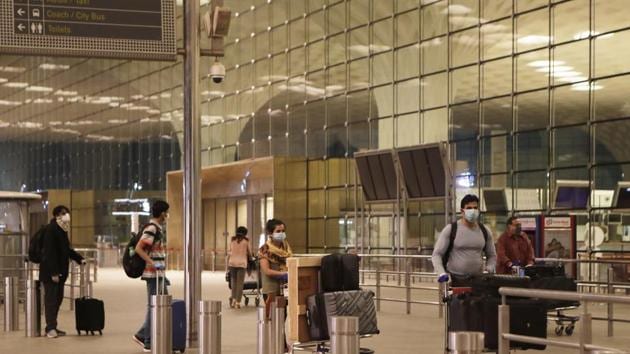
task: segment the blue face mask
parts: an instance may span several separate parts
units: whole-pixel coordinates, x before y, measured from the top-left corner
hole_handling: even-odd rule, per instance
[[[283,242],[286,238],[286,234],[283,232],[279,232],[277,233],[273,233],[272,235],[272,239],[277,242]]]
[[[477,209],[464,209],[464,217],[466,220],[467,221],[473,223],[477,221],[479,217],[479,210]]]

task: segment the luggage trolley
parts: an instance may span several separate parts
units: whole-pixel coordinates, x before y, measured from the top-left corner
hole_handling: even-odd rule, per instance
[[[255,264],[254,268],[249,269],[245,276],[245,279],[243,285],[243,292],[244,302],[245,306],[249,306],[250,298],[253,298],[256,308],[260,305],[262,295],[261,290],[262,286],[261,284],[260,267],[258,257],[252,257],[254,260],[253,264]],[[231,291],[231,282],[229,270],[226,273],[226,282],[228,283],[228,287]],[[231,297],[228,299],[231,300]]]

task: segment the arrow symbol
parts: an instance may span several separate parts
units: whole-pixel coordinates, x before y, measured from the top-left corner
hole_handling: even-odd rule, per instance
[[[19,31],[23,32],[25,30],[26,26],[24,26],[21,22],[19,25],[18,23],[17,29],[18,27]]]
[[[25,16],[23,15],[27,12],[22,8],[18,8],[17,12],[19,16]]]

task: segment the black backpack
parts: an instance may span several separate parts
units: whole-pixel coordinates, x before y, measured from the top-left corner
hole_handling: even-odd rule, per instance
[[[32,237],[29,242],[28,257],[28,261],[35,263],[41,263],[43,256],[44,238],[46,231],[46,225],[43,225]]]
[[[447,272],[447,264],[451,254],[456,236],[458,225],[457,220],[451,224],[451,230],[449,240],[449,244],[447,249],[442,259],[444,268]],[[478,224],[484,237],[485,244],[484,245],[484,250],[487,245],[488,239],[488,235],[487,230],[483,224],[479,223]]]
[[[146,265],[145,260],[135,253],[136,246],[143,234],[145,228],[153,223],[143,225],[138,233],[133,233],[131,238],[124,250],[122,263],[126,275],[131,278],[140,278],[144,272]],[[155,237],[154,243],[161,240],[161,234],[159,231],[159,227],[156,226],[158,232],[154,234],[148,231],[146,233]]]

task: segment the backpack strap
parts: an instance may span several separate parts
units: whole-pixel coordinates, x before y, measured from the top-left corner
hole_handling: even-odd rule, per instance
[[[486,228],[482,223],[478,223],[479,226],[484,237],[484,252],[487,245],[489,237],[488,232]]]
[[[455,222],[451,223],[451,227],[449,239],[449,243],[447,249],[442,258],[443,264],[444,269],[447,270],[446,266],[450,257],[454,244],[457,232],[458,225],[456,220]]]

